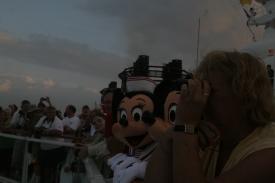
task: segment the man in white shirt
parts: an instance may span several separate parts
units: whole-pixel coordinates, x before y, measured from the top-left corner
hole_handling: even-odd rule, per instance
[[[68,105],[66,108],[65,115],[66,113],[66,117],[63,119],[64,131],[65,134],[74,134],[76,130],[77,130],[80,125],[80,119],[75,115],[76,111],[76,108],[72,105]]]
[[[56,115],[56,110],[54,107],[50,106],[51,107],[48,107],[46,112],[46,116],[41,117],[37,124],[35,125],[36,131],[41,131],[42,135],[53,136],[55,136],[62,135],[63,131],[63,123]]]
[[[56,175],[56,169],[58,164],[65,159],[66,155],[64,148],[63,148],[59,146],[46,144],[40,144],[40,149],[38,161],[39,161],[41,172],[41,177],[42,183],[52,182],[55,179]],[[48,106],[46,112],[46,116],[43,116],[38,122],[35,126],[36,132],[36,134],[38,134],[42,136],[48,136],[47,140],[50,136],[55,137],[63,134],[63,123],[56,115],[56,110],[53,106]],[[60,140],[57,138],[50,138],[53,140]]]
[[[19,111],[15,112],[13,116],[12,117],[10,124],[10,127],[13,128],[19,129],[23,128],[26,124],[28,120],[27,115],[28,112],[31,107],[31,103],[27,100],[23,100],[21,103],[21,109]]]

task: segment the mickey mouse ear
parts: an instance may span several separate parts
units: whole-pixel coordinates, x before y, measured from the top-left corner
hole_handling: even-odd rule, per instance
[[[127,88],[127,92],[138,91],[146,91],[152,93],[153,93],[154,89],[155,89],[156,85],[155,81],[147,77],[131,77],[127,78],[126,86]]]

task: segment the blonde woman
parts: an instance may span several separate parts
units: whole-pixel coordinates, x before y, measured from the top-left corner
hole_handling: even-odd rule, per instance
[[[208,54],[200,64],[194,75],[194,79],[188,81],[188,85],[182,86],[181,96],[177,108],[175,128],[168,133],[162,140],[158,149],[148,166],[145,182],[175,182],[202,183],[206,182],[223,183],[236,183],[247,182],[252,183],[275,182],[275,135],[273,94],[271,84],[268,77],[265,65],[257,59],[246,53],[218,51],[215,51]],[[198,135],[197,130],[200,125],[205,123],[205,121],[209,121],[210,127],[207,131],[208,142],[213,142],[206,148],[202,150],[198,142],[204,137]],[[210,139],[219,139],[214,141]]]

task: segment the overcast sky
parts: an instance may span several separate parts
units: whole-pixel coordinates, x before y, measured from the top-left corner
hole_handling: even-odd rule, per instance
[[[151,64],[164,64],[175,58],[183,59],[183,68],[188,69],[195,68],[197,33],[198,19],[201,18],[201,31],[200,58],[209,51],[215,49],[239,49],[251,42],[251,37],[245,24],[246,19],[237,0],[107,0],[1,0],[0,13],[0,106],[5,106],[11,103],[18,103],[23,99],[27,99],[36,104],[41,96],[49,96],[57,107],[61,108],[70,103],[80,106],[84,104],[93,105],[95,101],[99,101],[99,91],[106,86],[113,80],[119,81],[117,75],[124,68],[131,65],[140,53],[149,55]]]

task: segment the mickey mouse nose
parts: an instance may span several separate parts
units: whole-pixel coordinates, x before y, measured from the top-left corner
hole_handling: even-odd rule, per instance
[[[142,116],[142,121],[144,121],[144,123],[150,126],[152,126],[155,122],[155,118],[154,114],[148,111],[145,111]]]
[[[128,122],[127,119],[120,119],[119,123],[124,127],[127,127],[128,126]]]

